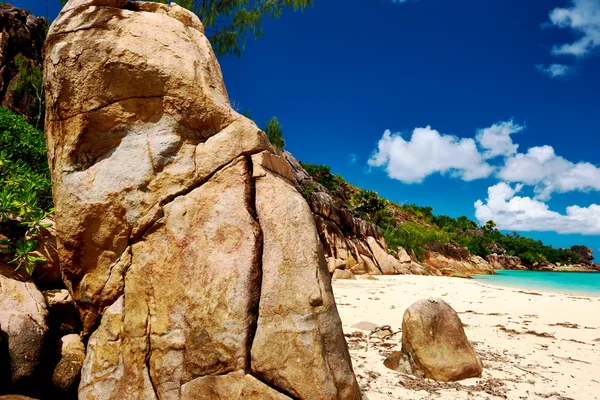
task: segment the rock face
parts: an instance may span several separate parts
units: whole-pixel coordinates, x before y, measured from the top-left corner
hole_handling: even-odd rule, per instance
[[[62,337],[61,340],[61,351],[60,358],[53,372],[52,381],[55,387],[59,388],[61,391],[66,392],[73,388],[79,381],[80,373],[85,357],[85,348],[79,336],[75,334],[70,334]]]
[[[81,325],[75,304],[69,292],[65,289],[46,290],[43,293],[47,306],[49,314],[48,323],[50,330],[60,335],[66,335],[81,332]]]
[[[585,246],[581,245],[573,245],[570,250],[581,257],[582,261],[582,263],[591,264],[594,259],[594,257],[593,250]]]
[[[54,221],[49,218],[46,218],[41,221],[42,224],[51,225],[47,227],[41,227],[39,233],[31,239],[38,240],[38,246],[32,255],[45,258],[46,262],[36,264],[33,276],[37,285],[48,288],[62,285],[60,269],[60,262],[57,247],[57,242],[56,231]]]
[[[494,269],[498,270],[527,270],[527,267],[521,264],[521,261],[519,257],[506,255],[507,254],[495,254],[495,253],[487,256],[486,258],[489,263]]]
[[[20,55],[29,63],[36,66],[40,66],[42,59],[41,54],[45,35],[46,21],[42,18],[35,17],[28,11],[14,7],[9,4],[0,4],[0,104],[4,107],[16,109],[23,114],[27,114],[30,101],[26,99],[16,99],[8,93],[14,89],[14,80],[19,73],[19,67],[15,62],[15,57]]]
[[[457,313],[446,303],[440,299],[419,300],[406,310],[403,318],[402,329],[402,350],[391,355],[384,363],[389,368],[403,372],[436,380],[446,382],[481,376],[483,367],[481,362],[467,338]]]
[[[469,277],[475,274],[494,274],[494,268],[485,260],[479,256],[473,255],[466,250],[450,245],[446,245],[437,251],[426,251],[423,256],[423,266],[431,271],[433,269],[439,271],[443,276],[464,277]]]
[[[42,360],[44,341],[48,328],[46,324],[47,312],[43,296],[32,281],[23,282],[0,275],[0,330],[7,343],[8,353],[8,360],[12,382],[17,383],[33,376],[38,368]]]
[[[311,193],[306,196],[308,202],[315,219],[320,239],[323,246],[331,274],[337,269],[346,269],[357,275],[363,274],[380,275],[384,273],[374,253],[380,249],[387,255],[383,258],[387,260],[388,251],[381,229],[375,225],[355,215],[339,201],[332,196],[329,191],[313,179],[291,153],[284,151],[283,156],[290,165],[293,176],[293,181],[299,191],[310,189]],[[375,249],[370,246],[374,243]],[[371,242],[367,242],[370,237]]]
[[[44,52],[47,101],[46,131],[54,191],[62,275],[81,315],[84,336],[90,335],[79,388],[80,399],[128,398],[161,399],[205,398],[218,399],[243,398],[360,399],[359,393],[331,289],[330,277],[311,211],[292,183],[293,173],[285,160],[275,154],[264,133],[251,121],[236,113],[230,106],[218,64],[197,16],[174,4],[133,3],[122,0],[70,0],[51,27]]]
[[[542,262],[532,269],[540,271],[559,272],[600,272],[600,264],[588,264],[584,263],[576,264],[565,265]]]

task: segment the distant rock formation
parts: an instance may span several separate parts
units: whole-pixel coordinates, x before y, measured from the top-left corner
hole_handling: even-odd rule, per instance
[[[79,398],[208,399],[360,399],[360,395],[332,293],[331,281],[315,223],[307,203],[293,185],[294,176],[287,161],[275,154],[263,131],[231,108],[218,64],[198,17],[179,6],[121,0],[70,0],[52,26],[45,45],[45,82],[47,97],[47,140],[53,184],[62,275],[82,317],[84,338],[89,336],[79,389]],[[71,351],[65,346],[66,362],[78,362],[76,344]],[[72,377],[59,371],[56,381],[68,387]]]
[[[592,249],[582,245],[573,245],[570,250],[576,254],[581,257],[581,262],[585,264],[591,264],[594,259],[594,255]]]
[[[42,67],[42,49],[48,24],[44,18],[34,16],[28,11],[14,7],[9,4],[0,4],[0,105],[7,108],[12,109],[22,114],[29,115],[29,106],[35,100],[25,94],[22,98],[13,94],[20,74],[26,65],[17,65],[17,56],[21,56],[23,64],[34,67]],[[41,84],[39,90],[41,95]]]
[[[487,256],[486,259],[493,268],[497,270],[527,270],[527,267],[521,264],[521,260],[519,257],[506,255],[506,254],[502,248],[502,253],[498,254],[494,253]]]

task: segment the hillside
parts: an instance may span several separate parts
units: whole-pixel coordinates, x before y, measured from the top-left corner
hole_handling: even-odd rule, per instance
[[[493,221],[489,221],[483,226],[465,216],[455,218],[444,215],[434,215],[432,207],[409,204],[399,204],[379,196],[376,192],[355,187],[339,175],[332,173],[328,166],[297,162],[290,153],[285,152],[285,156],[296,171],[296,183],[316,215],[317,225],[328,225],[326,229],[321,229],[321,238],[326,248],[336,247],[341,238],[331,239],[337,217],[329,218],[329,214],[342,215],[354,225],[370,227],[357,230],[339,228],[347,242],[366,240],[370,235],[394,257],[400,261],[410,258],[412,265],[411,273],[436,274],[440,271],[443,275],[462,276],[472,273],[493,273],[493,269],[512,269],[590,271],[598,270],[600,266],[592,264],[593,256],[592,250],[584,246],[574,246],[570,249],[558,249],[514,232],[507,234],[500,232]],[[328,256],[342,260],[346,254],[336,254],[330,250]],[[333,220],[325,222],[321,219]]]

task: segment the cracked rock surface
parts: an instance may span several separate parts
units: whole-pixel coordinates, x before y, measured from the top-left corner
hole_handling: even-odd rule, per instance
[[[78,396],[83,399],[359,399],[360,396],[331,289],[330,277],[311,211],[294,186],[291,166],[274,152],[263,131],[231,108],[218,63],[197,17],[179,6],[114,0],[71,0],[52,25],[45,47],[45,84],[47,96],[47,141],[53,182],[62,275],[79,311],[87,343]]]

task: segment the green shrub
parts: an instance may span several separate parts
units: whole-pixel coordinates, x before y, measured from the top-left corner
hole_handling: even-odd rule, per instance
[[[387,204],[387,200],[378,196],[377,192],[370,190],[358,190],[350,196],[349,203],[350,207],[361,214],[367,216],[368,219],[372,219],[379,212],[385,209]]]
[[[482,235],[464,235],[456,237],[455,241],[461,246],[466,248],[473,254],[484,258],[491,253],[490,247],[491,241],[486,237]]]
[[[340,186],[346,186],[347,184],[343,178],[339,175],[331,173],[330,167],[326,165],[318,165],[306,163],[301,163],[302,166],[309,175],[319,183],[331,192],[335,192],[336,188]]]
[[[47,216],[52,210],[51,183],[46,156],[46,150],[43,133],[35,129],[21,116],[0,107],[0,177],[0,230],[8,239],[2,239],[0,250],[4,255],[9,264],[14,264],[17,270],[22,267],[31,275],[35,263],[45,261],[38,257],[34,257],[31,253],[37,246],[37,241],[25,239],[34,236],[38,233],[41,226],[41,220]]]
[[[417,219],[427,223],[433,223],[434,217],[433,212],[433,207],[428,206],[426,207],[418,206],[414,204],[402,204],[401,208],[413,216]]]
[[[286,144],[283,138],[283,132],[282,127],[277,118],[273,117],[270,121],[268,121],[266,126],[264,130],[269,140],[274,147],[280,150],[284,148]]]
[[[448,233],[435,228],[410,222],[406,222],[393,229],[384,230],[384,236],[389,248],[394,250],[399,246],[408,249],[412,249],[420,261],[422,255],[429,245],[435,244],[447,244],[451,242],[452,236]]]
[[[14,90],[14,103],[20,110],[28,115],[33,125],[38,128],[43,125],[45,113],[45,100],[43,84],[43,74],[42,69],[34,64],[34,62],[20,55],[15,56],[15,64],[19,71],[19,77]]]

